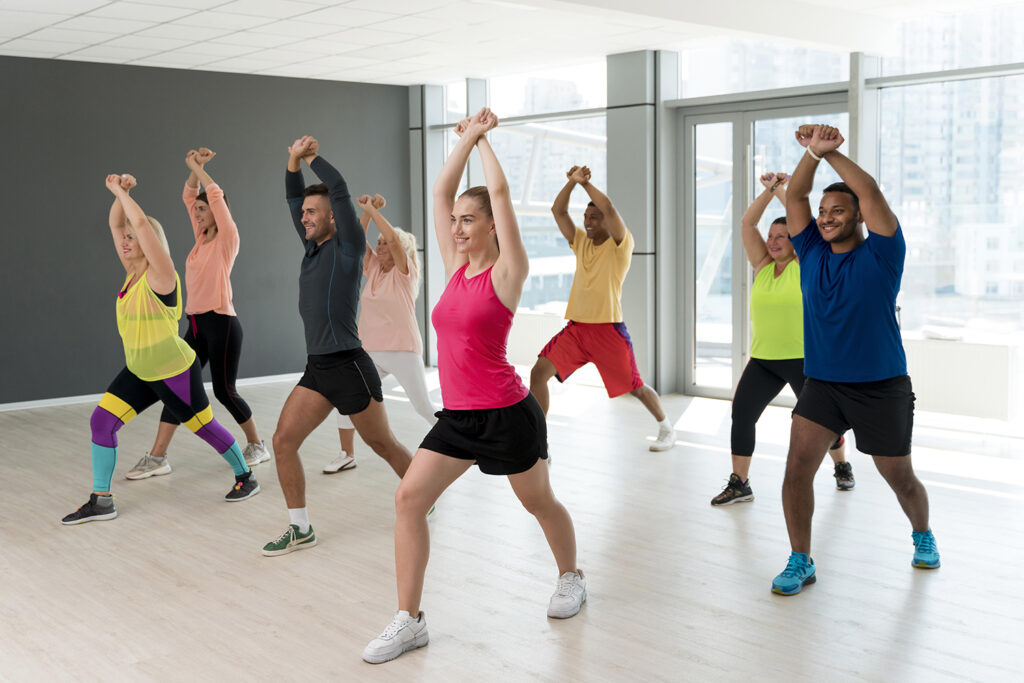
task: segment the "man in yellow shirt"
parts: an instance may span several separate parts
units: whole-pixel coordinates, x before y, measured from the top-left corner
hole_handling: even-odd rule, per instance
[[[630,264],[634,243],[632,235],[607,196],[590,183],[590,170],[586,167],[575,166],[567,172],[568,181],[554,201],[552,211],[559,229],[576,255],[576,270],[565,316],[570,322],[546,344],[532,370],[530,388],[546,414],[549,406],[548,381],[554,376],[561,382],[586,363],[593,362],[597,367],[609,396],[613,398],[628,392],[639,399],[659,423],[659,434],[649,450],[664,451],[673,447],[675,440],[674,427],[664,413],[657,392],[644,384],[637,368],[630,337],[623,322],[621,299],[621,288]],[[571,193],[578,184],[591,198],[584,215],[584,230],[575,225],[568,210]]]

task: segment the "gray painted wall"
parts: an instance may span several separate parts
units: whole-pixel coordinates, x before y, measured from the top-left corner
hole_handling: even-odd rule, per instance
[[[379,192],[390,200],[385,213],[395,225],[407,226],[410,219],[409,195],[408,92],[405,87],[6,57],[0,57],[0,127],[4,140],[0,160],[0,403],[100,393],[125,363],[114,317],[114,298],[124,278],[106,223],[112,196],[102,185],[107,172],[132,172],[140,182],[132,196],[166,228],[176,266],[184,282],[185,257],[195,242],[180,195],[188,173],[183,160],[188,148],[209,146],[219,154],[207,169],[227,194],[241,235],[241,250],[233,272],[234,303],[245,332],[240,378],[301,371],[306,357],[297,303],[301,245],[291,225],[284,199],[283,181],[287,144],[304,133],[318,136],[324,157],[342,170],[354,194]],[[315,177],[305,168],[307,183]]]

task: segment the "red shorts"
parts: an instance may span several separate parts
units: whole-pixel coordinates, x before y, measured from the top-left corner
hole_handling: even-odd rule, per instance
[[[613,398],[640,388],[643,382],[637,367],[630,337],[624,323],[580,323],[571,320],[565,328],[553,337],[538,355],[552,361],[556,369],[556,377],[561,382],[568,378],[575,370],[589,362],[593,362],[598,369],[609,396]]]

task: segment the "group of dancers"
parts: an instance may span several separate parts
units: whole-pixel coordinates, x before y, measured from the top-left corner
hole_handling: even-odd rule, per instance
[[[399,608],[383,632],[362,652],[366,662],[382,663],[429,642],[421,601],[429,550],[428,515],[442,492],[475,463],[486,474],[505,475],[518,499],[540,524],[556,562],[558,578],[547,616],[566,619],[578,613],[587,597],[587,580],[577,563],[574,525],[549,484],[546,420],[549,379],[563,380],[588,361],[596,364],[610,397],[630,393],[639,399],[660,424],[651,451],[672,449],[676,435],[655,391],[643,383],[622,318],[621,290],[633,249],[633,237],[608,197],[592,184],[588,167],[574,165],[552,207],[555,221],[576,256],[577,266],[566,314],[569,322],[539,353],[527,388],[506,357],[507,337],[530,268],[503,169],[486,136],[499,120],[488,108],[456,124],[457,141],[433,187],[434,224],[447,284],[430,317],[435,330],[443,408],[435,412],[427,391],[414,304],[421,282],[415,239],[383,217],[384,197],[365,194],[354,200],[342,174],[322,157],[315,137],[299,137],[289,148],[284,194],[303,250],[298,298],[308,355],[305,371],[283,406],[271,443],[290,520],[284,534],[264,545],[263,555],[278,556],[317,545],[305,502],[305,476],[298,450],[311,432],[336,410],[342,452],[322,468],[328,474],[355,468],[354,431],[400,478],[395,497],[395,555]],[[742,219],[743,242],[756,275],[750,304],[755,340],[733,404],[732,476],[713,506],[754,499],[748,478],[756,419],[787,382],[797,395],[782,497],[792,550],[786,569],[773,580],[772,591],[791,596],[816,579],[810,552],[813,478],[826,451],[833,455],[838,488],[853,489],[852,470],[843,457],[844,433],[852,429],[860,451],[870,454],[912,523],[915,567],[939,567],[924,488],[914,475],[910,459],[913,398],[894,311],[906,251],[900,227],[873,179],[838,151],[843,136],[829,126],[802,126],[795,136],[807,151],[791,178],[781,173],[762,176],[765,189]],[[215,154],[205,147],[187,154],[188,177],[183,194],[196,242],[186,261],[188,333],[177,335],[183,295],[160,223],[145,214],[130,194],[137,181],[129,174],[107,176],[106,187],[115,196],[108,222],[126,277],[114,303],[127,363],[103,395],[91,418],[93,490],[87,502],[62,520],[66,525],[113,519],[118,514],[110,490],[117,457],[117,431],[158,399],[165,405],[155,445],[126,476],[137,480],[171,472],[166,450],[176,425],[182,422],[226,459],[236,476],[227,501],[247,500],[261,490],[250,468],[272,457],[235,385],[243,333],[232,305],[230,274],[240,243],[225,195],[205,169]],[[393,373],[430,429],[413,456],[392,434],[384,408],[380,377]],[[240,425],[248,443],[244,449],[213,417],[200,372],[209,361],[215,395]],[[816,221],[807,202],[815,170],[824,158],[844,180],[825,189]],[[456,194],[473,150],[481,161],[486,184]],[[761,216],[776,196],[788,214],[772,223],[766,243],[756,228]],[[581,230],[569,215],[569,199],[577,185],[590,197]],[[381,232],[375,248],[365,235],[371,221]],[[301,165],[305,164],[321,182],[306,187]]]

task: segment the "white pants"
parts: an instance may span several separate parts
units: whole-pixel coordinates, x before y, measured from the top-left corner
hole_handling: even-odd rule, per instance
[[[437,421],[434,415],[437,409],[430,401],[425,379],[425,370],[421,354],[409,351],[368,351],[366,351],[374,362],[381,379],[393,374],[402,387],[416,411],[432,426]],[[354,429],[353,425],[349,417],[339,413],[337,419],[338,429]]]

